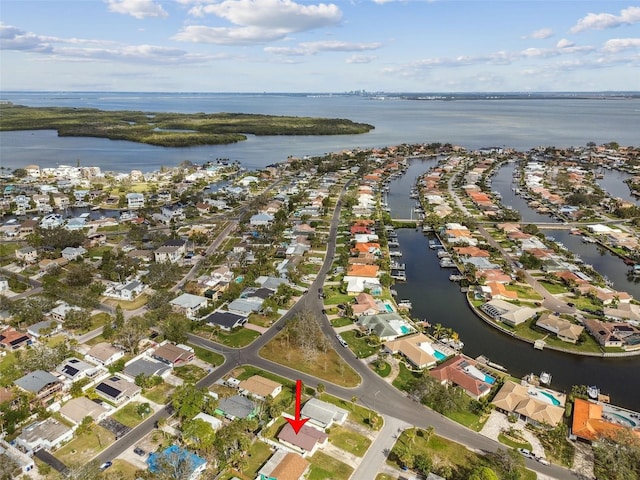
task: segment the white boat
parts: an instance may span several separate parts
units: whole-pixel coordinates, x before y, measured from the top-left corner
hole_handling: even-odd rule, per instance
[[[548,385],[550,384],[552,379],[552,375],[550,373],[542,371],[539,378],[542,384]]]
[[[587,394],[589,398],[596,400],[599,398],[600,391],[598,387],[596,386],[588,386],[587,389]]]

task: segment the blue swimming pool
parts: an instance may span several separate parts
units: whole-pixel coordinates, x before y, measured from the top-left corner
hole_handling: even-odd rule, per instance
[[[387,312],[392,313],[394,312],[392,311],[394,311],[392,306],[386,303],[385,302],[384,306]]]
[[[495,383],[496,379],[493,377],[485,373],[484,375],[485,377],[484,381],[489,384],[492,385]]]
[[[622,415],[615,413],[612,412],[611,414],[616,417],[618,418],[628,425],[632,427],[636,427],[638,425],[634,421]]]
[[[434,349],[434,353],[433,356],[439,361],[443,360],[448,357],[447,356],[441,352],[437,350]]]
[[[539,389],[539,393],[544,396],[548,398],[554,406],[560,406],[561,404],[561,402],[552,395],[544,391],[540,390]]]
[[[412,332],[412,331],[409,327],[402,325],[400,328],[401,332],[404,334],[408,334]]]
[[[238,284],[243,282],[243,276],[239,276],[235,279],[235,283],[239,283]]]

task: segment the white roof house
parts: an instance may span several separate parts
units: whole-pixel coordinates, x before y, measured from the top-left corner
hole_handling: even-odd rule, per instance
[[[309,422],[318,426],[324,429],[329,427],[334,423],[341,425],[345,422],[348,416],[348,411],[330,403],[319,400],[320,399],[312,398],[306,402],[301,411],[301,416],[309,418]]]
[[[70,440],[73,436],[73,430],[57,420],[53,418],[47,418],[46,420],[33,423],[23,429],[22,433],[14,440],[16,444],[23,447],[28,451],[36,451],[42,448],[50,450],[57,448],[64,442]]]
[[[185,293],[170,301],[170,305],[176,310],[186,315],[190,319],[195,319],[199,310],[208,306],[208,300],[206,297]]]

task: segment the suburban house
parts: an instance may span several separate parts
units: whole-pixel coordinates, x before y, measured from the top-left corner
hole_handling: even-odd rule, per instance
[[[580,336],[584,330],[583,326],[575,324],[554,314],[549,312],[544,312],[536,322],[536,326],[555,334],[562,341],[574,344],[579,340]]]
[[[100,382],[95,388],[97,394],[117,405],[130,401],[134,398],[141,392],[141,388],[133,383],[128,381],[121,377],[115,375]]]
[[[124,357],[125,353],[123,350],[105,342],[101,342],[92,347],[86,354],[86,358],[101,365],[108,365]]]
[[[265,226],[270,224],[274,220],[274,216],[270,214],[264,213],[259,213],[250,217],[249,222],[251,226]]]
[[[258,375],[253,375],[253,376],[240,382],[239,389],[241,394],[260,400],[264,400],[268,397],[275,398],[282,390],[282,385],[279,383]]]
[[[521,385],[511,381],[506,381],[502,388],[497,393],[492,402],[497,409],[507,414],[513,413],[516,414],[526,422],[536,425],[544,425],[555,426],[559,424],[562,420],[564,412],[564,402],[557,400],[557,406],[548,401],[541,398],[539,390],[527,385]],[[561,393],[556,395],[558,398],[562,397]]]
[[[480,306],[480,310],[496,321],[500,321],[506,324],[514,327],[523,323],[537,314],[536,310],[530,307],[526,307],[515,305],[503,300],[498,299],[494,299]]]
[[[86,377],[92,377],[98,374],[102,370],[100,368],[74,357],[70,357],[62,362],[61,364],[56,367],[56,372],[64,376],[69,381],[73,382]]]
[[[438,380],[444,385],[454,385],[461,388],[471,397],[477,400],[486,395],[490,392],[495,379],[479,369],[476,362],[470,358],[459,355],[448,360],[429,371],[429,375]]]
[[[269,478],[288,480],[300,480],[306,478],[310,465],[308,461],[298,454],[281,449],[278,449],[261,468],[258,472],[258,479]]]
[[[415,330],[400,314],[395,313],[386,313],[371,315],[363,315],[359,316],[356,322],[359,326],[369,334],[373,334],[380,338],[382,342],[393,340],[397,337],[415,332]]]
[[[633,325],[627,322],[605,322],[594,319],[585,318],[583,322],[587,330],[596,340],[599,344],[605,347],[621,347],[628,350],[640,348],[640,328]]]
[[[233,420],[237,418],[253,418],[256,412],[256,408],[254,402],[246,397],[239,395],[234,395],[234,396],[221,399],[215,411],[215,413],[223,416],[228,419]]]
[[[195,355],[192,348],[180,345],[176,345],[172,343],[166,342],[156,348],[156,350],[152,353],[152,357],[173,367],[181,366],[193,360]]]
[[[348,411],[335,405],[315,398],[311,398],[306,402],[301,410],[301,415],[309,419],[308,423],[315,425],[324,430],[334,424],[342,425],[347,419],[348,415]]]
[[[122,372],[124,374],[133,380],[140,375],[146,378],[154,376],[166,377],[171,371],[171,367],[165,363],[145,356],[141,356],[128,362]]]
[[[214,416],[201,412],[192,419],[195,420],[201,420],[209,424],[214,431],[216,431],[221,428],[224,424],[223,422]]]
[[[0,456],[5,456],[12,460],[20,469],[21,473],[28,476],[28,473],[35,468],[35,463],[31,456],[24,453],[19,449],[0,438]]]
[[[615,438],[618,433],[628,427],[617,423],[613,416],[604,411],[605,405],[580,398],[574,400],[571,434],[583,440],[591,442],[596,441],[603,437]],[[640,427],[636,426],[630,430],[636,437],[640,438]]]
[[[63,323],[65,320],[68,313],[72,311],[79,311],[83,310],[77,306],[71,306],[65,302],[61,302],[54,308],[49,312],[49,317],[53,320],[57,322]]]
[[[247,317],[230,312],[219,310],[215,310],[203,320],[208,324],[217,326],[223,330],[229,331],[242,326],[247,322]]]
[[[196,319],[198,311],[208,306],[208,298],[187,293],[184,293],[169,302],[175,312],[184,314],[188,318],[192,320]]]
[[[81,246],[77,247],[71,247],[67,246],[69,247],[64,248],[61,253],[62,257],[69,261],[72,261],[83,256],[83,255],[87,253],[87,250]]]
[[[34,342],[30,334],[18,331],[12,327],[8,327],[0,332],[0,348],[10,351],[14,351],[19,349],[22,347],[32,344]]]
[[[37,338],[48,336],[55,334],[61,331],[61,324],[55,320],[49,319],[48,320],[44,320],[32,325],[27,328],[27,333],[31,335],[32,337]]]
[[[325,446],[328,440],[328,435],[324,432],[305,423],[297,433],[296,433],[291,425],[287,422],[280,431],[277,436],[278,440],[286,446],[301,454],[302,456],[313,455],[317,449]]]
[[[35,395],[34,403],[38,402],[43,405],[50,403],[58,393],[62,391],[63,385],[61,381],[55,376],[48,372],[41,370],[36,370],[14,381],[14,384],[27,392]]]
[[[162,465],[167,464],[171,465],[171,468],[181,472],[181,478],[184,480],[195,480],[200,474],[204,472],[207,466],[206,460],[191,452],[176,445],[171,445],[161,452],[155,452],[149,455],[147,459],[148,468],[151,473],[155,474],[161,471]],[[191,471],[188,477],[184,474],[189,472],[182,472],[187,469]]]
[[[36,249],[32,247],[28,246],[15,250],[16,259],[25,263],[32,263],[36,262],[38,257]]]
[[[184,254],[183,249],[177,246],[162,246],[154,251],[154,258],[156,263],[170,263],[174,264],[179,263],[182,261]]]
[[[50,417],[43,421],[35,422],[24,428],[22,432],[15,440],[16,445],[23,448],[28,452],[34,452],[41,449],[54,450],[63,443],[73,438],[73,430],[57,420]]]
[[[93,401],[86,397],[78,397],[70,400],[60,408],[59,412],[64,418],[77,425],[81,424],[85,417],[90,416],[97,424],[106,417],[110,411],[102,405]]]
[[[144,291],[146,287],[143,283],[137,280],[119,283],[113,283],[107,287],[107,288],[104,292],[104,296],[127,301],[132,301]]]

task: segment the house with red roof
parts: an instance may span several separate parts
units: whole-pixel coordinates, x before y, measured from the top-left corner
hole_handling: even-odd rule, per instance
[[[469,396],[477,400],[489,393],[495,379],[479,370],[475,361],[462,355],[458,355],[448,360],[429,371],[429,375],[438,380],[444,385],[453,385],[458,386],[464,390]]]

